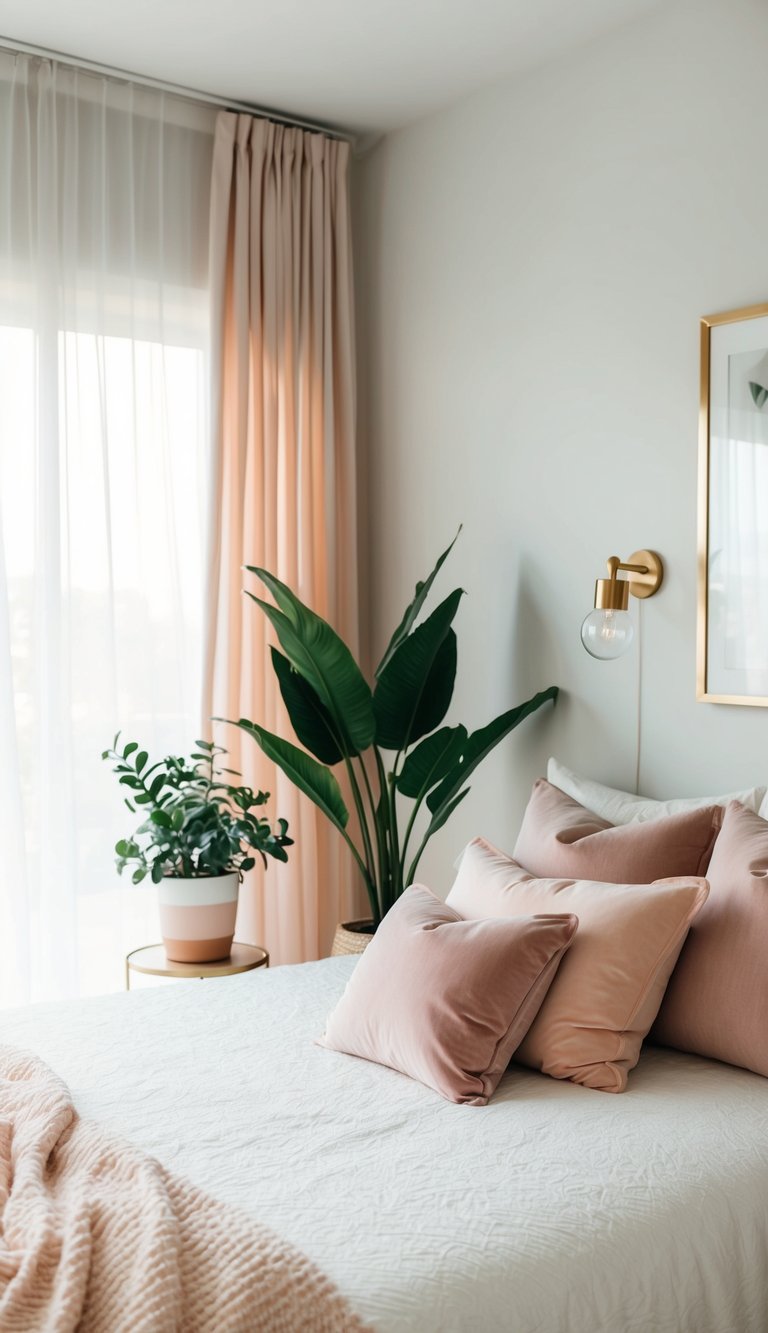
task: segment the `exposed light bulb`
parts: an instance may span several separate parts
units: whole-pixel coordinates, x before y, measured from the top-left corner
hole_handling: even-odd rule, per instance
[[[630,614],[624,610],[594,609],[585,619],[581,627],[581,638],[584,647],[590,655],[600,660],[614,660],[627,651],[633,639],[634,629]]]

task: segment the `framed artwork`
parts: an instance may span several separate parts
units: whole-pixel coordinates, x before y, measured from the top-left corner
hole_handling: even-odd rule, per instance
[[[768,303],[701,319],[700,442],[699,469],[699,590],[697,664],[697,699],[707,702],[768,707]]]

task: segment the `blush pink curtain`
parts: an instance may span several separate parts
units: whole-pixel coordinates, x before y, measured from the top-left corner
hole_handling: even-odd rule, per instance
[[[258,118],[226,112],[218,116],[213,158],[210,245],[213,480],[204,715],[252,719],[288,738],[294,739],[269,659],[270,630],[262,612],[243,593],[243,587],[265,593],[258,581],[242,571],[243,564],[266,566],[331,623],[357,653],[358,628],[354,364],[348,144]],[[212,732],[251,785],[272,792],[268,814],[286,816],[296,843],[287,866],[252,871],[242,889],[237,938],[266,945],[276,962],[302,961],[327,955],[337,921],[366,913],[349,855],[338,834],[243,732],[217,723]]]

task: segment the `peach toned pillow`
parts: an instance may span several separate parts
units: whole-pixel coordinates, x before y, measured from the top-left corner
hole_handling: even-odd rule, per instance
[[[615,827],[589,811],[544,779],[535,782],[513,854],[515,860],[533,875],[551,877],[562,876],[618,883],[648,883],[659,878],[705,874],[723,815],[722,809],[715,805],[667,817],[650,823],[636,823]]]
[[[487,921],[464,921],[424,886],[414,885],[392,906],[357,965],[341,999],[330,1016],[320,1045],[391,1067],[431,1087],[449,1101],[485,1105],[540,1007],[578,922],[571,913]]]
[[[546,998],[515,1058],[552,1076],[606,1091],[621,1092],[626,1086],[628,1072],[636,1065],[643,1040],[652,1024],[691,922],[707,899],[707,881],[695,877],[666,880],[640,886],[565,879],[537,879],[481,838],[468,845],[447,903],[466,918],[495,918],[548,912],[575,913],[580,927]]]
[[[665,995],[651,1038],[664,1044],[746,1068],[768,1077],[768,822],[736,801],[728,806],[707,873],[711,892],[705,907],[695,921]]]

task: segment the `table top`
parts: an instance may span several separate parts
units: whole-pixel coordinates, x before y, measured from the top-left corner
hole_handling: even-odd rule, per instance
[[[149,945],[132,951],[126,958],[127,967],[136,972],[152,975],[181,978],[220,977],[245,972],[269,964],[269,952],[260,946],[233,943],[229,958],[213,962],[192,963],[172,962],[167,959],[163,944]]]

